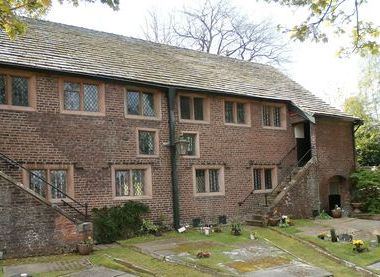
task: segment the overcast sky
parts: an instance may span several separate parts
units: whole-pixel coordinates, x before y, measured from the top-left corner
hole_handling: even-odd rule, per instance
[[[332,39],[328,44],[300,43],[291,43],[292,52],[291,57],[292,62],[285,65],[282,69],[286,74],[306,88],[332,105],[340,107],[346,97],[357,93],[357,85],[360,72],[360,66],[363,62],[358,57],[344,58],[338,58],[335,53],[340,45],[338,39]],[[67,4],[61,5],[55,2],[51,10],[45,19],[52,21],[104,31],[134,37],[142,37],[142,31],[148,9],[156,8],[162,13],[174,10],[180,10],[185,4],[189,4],[190,0],[140,0],[136,1],[126,0],[120,0],[120,11],[114,11],[102,4],[88,4],[82,3],[79,7],[75,8]],[[251,0],[230,0],[234,5],[254,20],[270,19],[275,24],[291,24],[299,21],[305,16],[305,12],[301,10],[292,10],[273,4],[268,4]],[[361,14],[380,24],[380,17],[378,13],[380,9],[380,1],[372,0]],[[199,0],[192,0],[191,4]]]

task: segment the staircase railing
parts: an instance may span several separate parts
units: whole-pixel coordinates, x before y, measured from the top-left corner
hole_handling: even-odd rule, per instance
[[[53,185],[47,181],[43,178],[34,173],[33,172],[16,161],[5,155],[1,153],[0,154],[0,159],[10,165],[26,171],[27,173],[40,180],[49,187],[57,191],[62,195],[63,195],[66,200],[70,200],[73,203],[77,204],[80,208],[84,210],[84,212],[75,207],[71,204],[63,199],[61,199],[63,205],[68,207],[82,217],[85,221],[88,220],[88,205],[87,203],[83,204],[79,202],[73,198],[65,192],[59,188]]]
[[[309,154],[311,154],[311,149],[309,149],[303,156],[285,170],[285,173],[280,174],[283,176],[281,182],[280,180],[274,188],[273,188],[271,192],[267,193],[264,194],[265,202],[265,206],[268,207],[268,197],[272,196],[283,181],[292,176],[294,169],[298,167],[308,161],[307,159],[311,160],[310,159]],[[285,161],[287,157],[291,155],[294,150],[296,149],[296,145],[290,149],[279,162],[278,165],[280,165]],[[254,189],[249,192],[249,193],[242,201],[238,202],[238,205],[241,206],[249,199],[252,194],[254,194],[255,190]]]

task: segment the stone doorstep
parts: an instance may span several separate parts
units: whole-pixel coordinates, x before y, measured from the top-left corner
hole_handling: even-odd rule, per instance
[[[83,260],[69,261],[55,262],[49,263],[45,263],[27,264],[11,266],[5,266],[3,269],[4,273],[4,277],[16,276],[22,273],[27,273],[31,274],[36,273],[43,273],[55,271],[75,270],[78,269],[88,268],[92,266],[88,259],[81,259]]]

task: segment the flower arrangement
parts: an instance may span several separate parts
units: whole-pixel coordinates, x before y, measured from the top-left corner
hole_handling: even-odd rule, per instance
[[[353,250],[359,253],[363,252],[368,249],[365,245],[363,240],[353,240],[352,243],[354,247]]]
[[[93,238],[90,236],[88,236],[80,242],[77,246],[78,252],[82,255],[88,255],[92,252],[94,243]]]
[[[284,228],[289,227],[292,223],[289,216],[283,215],[282,214],[281,219],[279,225],[279,227]]]

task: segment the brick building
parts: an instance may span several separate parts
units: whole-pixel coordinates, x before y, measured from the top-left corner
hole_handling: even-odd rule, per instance
[[[6,257],[57,252],[81,239],[74,225],[85,220],[78,218],[89,208],[121,204],[127,200],[137,200],[149,205],[152,219],[157,219],[162,213],[172,220],[176,226],[198,220],[230,219],[239,215],[249,217],[276,211],[300,217],[308,217],[322,209],[330,210],[336,203],[349,211],[350,191],[348,176],[355,166],[353,133],[358,120],[328,105],[272,67],[153,43],[137,39],[49,22],[30,20],[27,34],[11,42],[4,33],[0,34],[0,178],[0,250]],[[184,155],[178,155],[179,139],[188,141]]]

